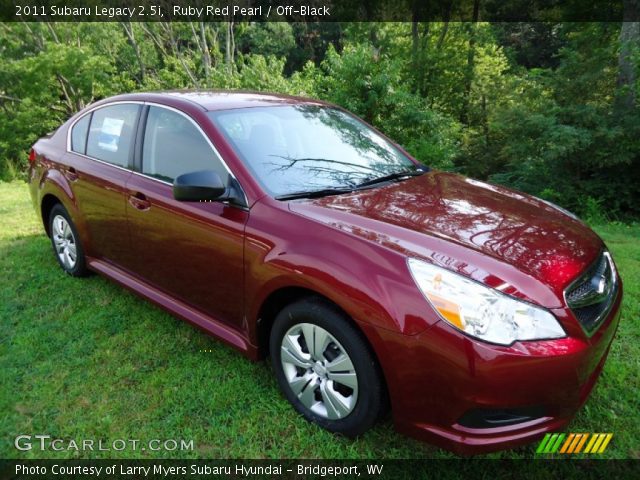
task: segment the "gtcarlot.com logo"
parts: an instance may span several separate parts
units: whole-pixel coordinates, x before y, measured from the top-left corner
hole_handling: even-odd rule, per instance
[[[602,454],[607,447],[613,435],[612,433],[573,433],[567,434],[563,433],[549,434],[543,438],[536,451],[537,454],[552,454],[556,453],[563,454]]]
[[[49,435],[18,435],[14,441],[14,445],[17,450],[24,451],[34,450],[71,451],[122,451],[126,450],[141,451],[149,450],[156,451],[190,451],[194,450],[194,444],[193,440],[176,439],[153,439],[145,441],[137,439],[116,439],[112,440],[98,439],[71,439],[53,438]]]

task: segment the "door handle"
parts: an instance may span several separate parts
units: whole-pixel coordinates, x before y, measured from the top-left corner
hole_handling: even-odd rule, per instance
[[[146,211],[150,208],[151,204],[145,195],[137,191],[136,193],[129,195],[129,202],[132,206],[138,210],[142,211]]]
[[[77,180],[78,180],[79,177],[75,168],[73,167],[69,167],[66,171],[66,175],[65,175],[68,180],[73,182]]]

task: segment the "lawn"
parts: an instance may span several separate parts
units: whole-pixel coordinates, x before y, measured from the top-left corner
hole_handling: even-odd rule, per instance
[[[176,439],[193,440],[193,451],[160,452],[133,450],[80,453],[81,457],[169,458],[453,458],[452,454],[396,434],[389,418],[357,441],[334,436],[298,417],[279,393],[268,363],[251,363],[238,353],[98,275],[79,280],[63,274],[52,255],[50,245],[34,213],[25,183],[0,183],[0,385],[0,458],[61,458],[78,456],[74,450],[61,452],[32,450],[20,453],[12,444],[18,434],[45,434],[64,439]],[[625,283],[626,294],[623,318],[606,367],[586,406],[581,410],[568,430],[575,432],[615,432],[604,458],[640,458],[640,422],[638,418],[640,383],[640,226],[612,224],[595,228],[611,248]],[[494,458],[533,458],[535,444],[520,449],[490,455]]]

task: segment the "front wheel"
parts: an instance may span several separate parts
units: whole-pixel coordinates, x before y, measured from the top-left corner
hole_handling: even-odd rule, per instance
[[[295,409],[307,419],[328,430],[350,436],[356,436],[363,433],[373,425],[383,411],[385,392],[377,364],[367,345],[360,334],[337,308],[319,299],[306,299],[287,306],[278,314],[271,332],[270,347],[272,362],[280,388]]]

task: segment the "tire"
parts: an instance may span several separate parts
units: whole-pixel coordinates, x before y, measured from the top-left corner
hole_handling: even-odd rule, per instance
[[[330,431],[350,437],[355,437],[365,432],[373,425],[384,411],[386,392],[377,362],[361,335],[335,306],[320,299],[311,298],[298,301],[284,308],[276,317],[270,336],[270,349],[272,363],[280,389],[295,409],[307,419]],[[307,345],[307,339],[313,339],[314,346],[311,350]]]
[[[86,267],[86,260],[77,230],[66,209],[61,204],[57,204],[51,209],[48,220],[50,236],[54,254],[61,268],[68,274],[75,277],[81,277],[85,276],[89,273]]]

